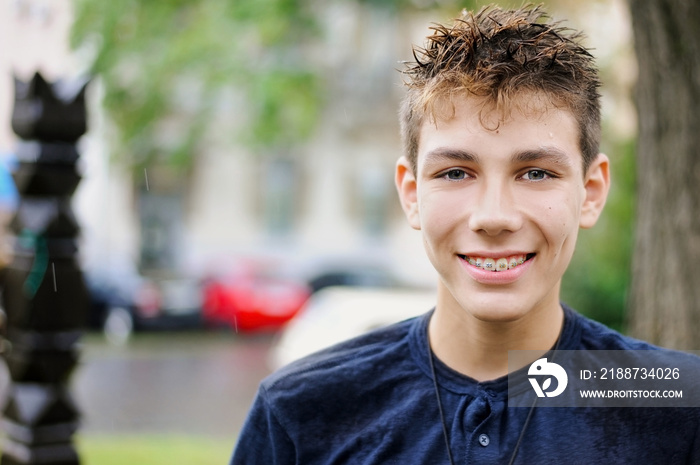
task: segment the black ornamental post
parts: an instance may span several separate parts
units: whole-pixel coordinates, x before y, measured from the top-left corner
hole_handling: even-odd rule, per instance
[[[70,393],[68,381],[78,361],[78,342],[86,320],[88,297],[77,257],[79,228],[71,206],[71,198],[81,178],[76,165],[79,155],[76,144],[86,130],[85,80],[73,88],[45,81],[38,72],[28,83],[15,79],[15,100],[11,126],[20,139],[16,151],[18,164],[13,175],[21,199],[10,227],[15,239],[12,262],[3,272],[3,306],[7,316],[5,332],[6,348],[3,354],[11,377],[8,398],[3,410],[2,428],[5,434],[0,465],[31,464],[75,465],[80,461],[72,439],[79,422],[79,411]]]

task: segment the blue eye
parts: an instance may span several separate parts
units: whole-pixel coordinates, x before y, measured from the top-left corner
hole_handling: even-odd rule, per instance
[[[524,176],[527,180],[534,181],[540,181],[548,178],[550,174],[543,170],[537,169],[532,169],[534,170],[529,170]]]
[[[465,171],[464,171],[460,169],[452,169],[448,171],[443,175],[449,180],[461,180],[465,179],[466,175]]]

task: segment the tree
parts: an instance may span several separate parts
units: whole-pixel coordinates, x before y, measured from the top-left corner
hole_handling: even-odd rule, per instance
[[[636,239],[633,257],[631,300],[629,330],[634,335],[662,345],[684,349],[696,349],[700,325],[700,111],[700,3],[694,0],[629,0],[639,72],[636,96],[639,126],[637,163],[638,173]]]
[[[72,31],[73,47],[83,46],[93,51],[94,61],[90,71],[101,78],[104,90],[103,104],[117,134],[111,148],[118,158],[139,170],[153,163],[165,163],[182,167],[190,166],[209,128],[224,115],[232,122],[223,129],[245,138],[250,146],[284,146],[302,140],[312,129],[320,102],[318,81],[314,70],[304,58],[304,45],[319,32],[310,8],[304,0],[242,0],[233,2],[168,0],[103,2],[99,0],[77,0],[76,18]]]

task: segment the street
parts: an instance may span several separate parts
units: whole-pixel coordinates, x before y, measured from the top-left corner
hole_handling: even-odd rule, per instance
[[[73,374],[72,391],[83,415],[81,432],[105,434],[136,434],[142,432],[192,434],[232,438],[232,444],[241,427],[260,380],[270,372],[266,359],[272,340],[272,336],[241,336],[229,331],[215,332],[138,334],[124,348],[108,345],[100,334],[88,334],[83,339],[82,362]]]

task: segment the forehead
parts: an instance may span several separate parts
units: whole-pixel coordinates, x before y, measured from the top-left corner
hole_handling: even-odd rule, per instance
[[[447,153],[452,149],[465,150],[479,157],[494,157],[527,152],[531,153],[539,151],[558,152],[568,157],[571,163],[582,164],[583,158],[580,147],[580,133],[576,119],[568,109],[558,106],[539,94],[523,94],[505,105],[499,107],[489,100],[472,96],[455,98],[437,108],[426,117],[421,127],[418,150],[418,167],[430,160],[428,155],[437,152]]]

